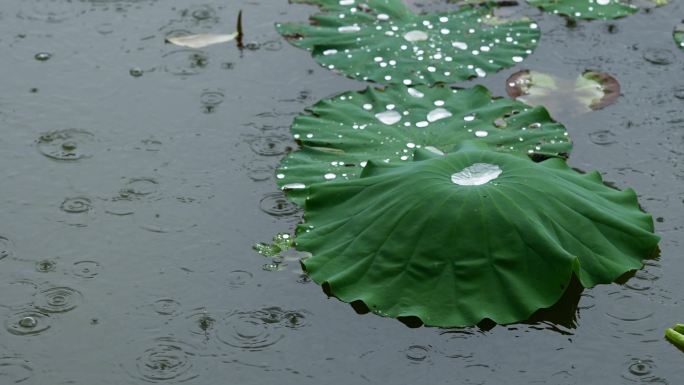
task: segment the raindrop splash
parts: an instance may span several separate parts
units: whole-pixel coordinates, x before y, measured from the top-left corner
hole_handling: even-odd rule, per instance
[[[260,207],[263,212],[275,217],[284,217],[293,215],[298,212],[297,206],[284,195],[283,192],[275,192],[265,195],[260,202]]]
[[[61,161],[72,161],[90,157],[92,149],[91,148],[95,140],[93,134],[87,131],[78,129],[66,129],[64,130],[54,131],[42,134],[37,141],[37,146],[40,153],[49,158]]]
[[[147,349],[135,360],[135,370],[127,370],[132,377],[146,382],[157,383],[178,383],[190,381],[199,376],[194,371],[194,360],[197,355],[194,347],[179,340],[172,337],[162,337],[154,340],[151,347]]]
[[[23,336],[31,336],[40,334],[51,328],[51,321],[49,315],[43,312],[28,309],[30,310],[23,310],[10,315],[5,321],[5,327],[8,332],[14,335]]]

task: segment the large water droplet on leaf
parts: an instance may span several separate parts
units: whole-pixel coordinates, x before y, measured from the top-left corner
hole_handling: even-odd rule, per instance
[[[482,185],[496,179],[502,172],[501,168],[497,165],[485,163],[476,163],[471,166],[467,167],[460,171],[451,175],[451,181],[455,184],[462,186],[471,186]]]

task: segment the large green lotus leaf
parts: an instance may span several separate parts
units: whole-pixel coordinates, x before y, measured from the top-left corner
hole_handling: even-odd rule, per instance
[[[349,77],[383,83],[424,84],[461,81],[474,77],[483,77],[498,70],[516,65],[529,55],[536,46],[540,33],[536,24],[527,20],[503,22],[492,17],[488,8],[466,6],[455,12],[419,15],[410,11],[402,0],[296,0],[310,4],[318,5],[326,12],[311,17],[311,24],[297,23],[277,24],[275,28],[293,44],[311,51],[315,60],[325,67],[342,73]]]
[[[475,139],[499,151],[521,153],[542,157],[562,156],[570,152],[572,146],[562,125],[552,120],[543,107],[533,107],[508,99],[492,99],[490,92],[482,86],[457,90],[446,86],[405,88],[399,84],[382,89],[370,88],[361,92],[348,92],[319,102],[294,120],[291,130],[302,149],[285,157],[276,173],[278,185],[296,202],[301,205],[305,187],[313,183],[329,180],[352,179],[358,176],[367,160],[371,159],[390,163],[405,162],[412,159],[413,149],[429,147],[436,151],[447,152],[465,140]]]
[[[529,4],[539,7],[549,12],[566,16],[573,19],[583,19],[587,20],[604,19],[614,19],[624,17],[632,14],[638,11],[639,7],[650,8],[667,4],[668,0],[527,0]]]
[[[306,201],[304,223],[297,227],[296,248],[313,254],[301,263],[312,279],[325,287],[327,292],[346,302],[361,301],[378,314],[393,317],[417,317],[429,326],[472,326],[485,318],[503,324],[525,320],[537,309],[550,307],[559,300],[574,274],[585,288],[612,282],[626,272],[641,268],[643,259],[654,253],[659,238],[653,234],[652,217],[640,211],[634,190],[619,191],[604,185],[598,172],[582,174],[569,168],[563,159],[554,158],[536,163],[526,157],[467,147],[443,157],[417,150],[416,161],[399,165],[370,162],[359,179],[312,185]]]

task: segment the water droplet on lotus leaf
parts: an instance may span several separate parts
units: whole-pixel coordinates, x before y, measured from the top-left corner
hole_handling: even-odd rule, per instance
[[[476,163],[471,166],[467,167],[460,171],[451,175],[451,181],[455,184],[463,186],[476,186],[485,184],[497,178],[502,172],[501,168],[497,165],[484,163]]]

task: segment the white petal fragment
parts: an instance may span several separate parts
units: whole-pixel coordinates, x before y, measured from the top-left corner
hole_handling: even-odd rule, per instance
[[[170,37],[166,39],[167,42],[178,46],[189,48],[202,48],[208,46],[232,41],[238,36],[237,32],[229,34],[201,34],[182,36]]]

